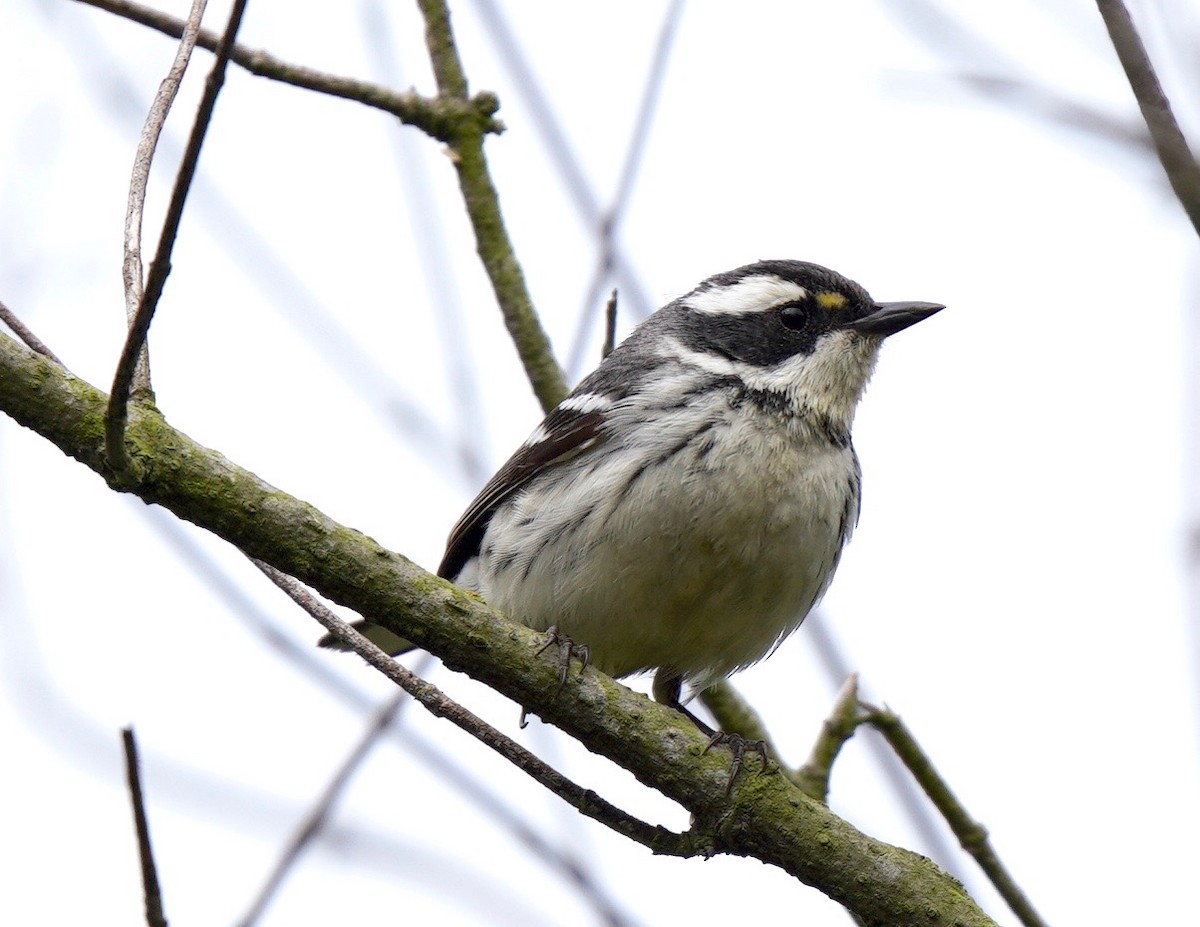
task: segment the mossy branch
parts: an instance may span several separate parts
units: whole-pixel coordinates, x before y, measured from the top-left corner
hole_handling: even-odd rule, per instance
[[[783,775],[742,775],[726,795],[729,754],[723,748],[704,754],[706,740],[682,717],[590,669],[572,675],[558,695],[554,657],[533,658],[540,636],[505,618],[474,596],[420,569],[412,562],[273,486],[171,427],[153,408],[131,408],[127,438],[135,481],[120,487],[220,536],[245,553],[305,582],[323,595],[400,634],[538,714],[690,811],[711,852],[750,856],[779,867],[847,907],[871,925],[938,923],[975,927],[992,924],[957,883],[924,857],[870,838],[804,795]],[[104,475],[103,417],[107,396],[6,336],[0,334],[0,407],[14,420],[51,441],[65,453]]]

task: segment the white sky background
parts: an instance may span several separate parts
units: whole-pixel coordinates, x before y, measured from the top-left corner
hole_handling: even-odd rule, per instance
[[[655,306],[713,273],[764,257],[821,261],[865,284],[878,299],[941,300],[948,311],[889,343],[860,413],[855,435],[865,474],[864,516],[820,616],[873,697],[901,712],[1050,924],[1172,923],[1192,909],[1200,825],[1194,639],[1188,631],[1184,544],[1191,501],[1187,341],[1194,333],[1196,239],[1146,150],[1060,124],[1018,101],[980,95],[957,80],[962,73],[1010,79],[1137,129],[1136,109],[1092,3],[943,4],[986,45],[976,49],[912,22],[919,3],[688,5],[618,242]],[[465,473],[444,439],[464,439],[490,472],[540,418],[475,255],[451,170],[433,141],[377,112],[230,70],[150,342],[158,403],[176,428],[432,569],[447,531],[486,473]],[[0,785],[0,923],[137,922],[142,901],[117,730],[137,726],[166,911],[175,927],[233,922],[245,911],[291,832],[362,731],[366,716],[276,651],[245,617],[251,608],[305,652],[320,631],[226,545],[106,487],[42,439],[9,423],[0,427]],[[119,257],[129,170],[144,111],[175,51],[171,39],[68,0],[8,3],[0,40],[0,297],[80,375],[107,389],[124,332]],[[263,923],[597,924],[595,909],[404,745],[374,752],[339,808],[333,837],[309,850]],[[755,861],[657,859],[575,815],[456,730],[410,709],[404,731],[464,768],[586,867],[629,924],[718,923],[784,909],[798,923],[844,925],[847,915],[818,893]],[[600,203],[615,190],[666,4],[501,5]],[[568,356],[596,262],[596,238],[570,200],[473,1],[452,5],[471,87],[498,91],[508,131],[487,148],[532,293],[561,357]],[[418,20],[408,4],[252,1],[241,41],[321,70],[431,89]],[[792,761],[801,761],[831,702],[833,687],[804,627],[768,661],[736,677]],[[964,856],[923,843],[858,737],[836,765],[831,807],[872,835],[939,856],[1002,924],[1015,923]],[[547,727],[517,731],[515,706],[438,667],[432,680],[611,801],[678,829],[684,814]],[[1196,111],[1195,22],[1168,3],[1137,12],[1184,124]],[[211,55],[198,52],[157,164],[145,234],[151,252],[175,164]],[[389,689],[354,659],[320,652],[313,660],[374,702]],[[206,558],[235,592],[224,596],[194,558]],[[422,435],[403,408],[418,408],[439,433]],[[624,285],[623,333],[633,324],[634,292]],[[594,325],[585,355],[594,363],[601,339]]]

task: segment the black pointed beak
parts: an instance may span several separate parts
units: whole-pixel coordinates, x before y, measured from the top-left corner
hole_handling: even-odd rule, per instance
[[[937,303],[910,301],[902,302],[876,303],[872,311],[865,316],[842,326],[847,329],[883,338],[896,333],[936,313],[946,307]]]

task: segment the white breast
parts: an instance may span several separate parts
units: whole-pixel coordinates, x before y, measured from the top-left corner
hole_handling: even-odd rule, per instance
[[[535,629],[556,626],[575,641],[588,646],[592,663],[616,677],[659,666],[678,672],[699,688],[763,657],[805,617],[827,587],[858,510],[858,467],[852,448],[835,446],[801,427],[781,428],[779,418],[757,410],[732,415],[727,397],[709,395],[705,409],[690,407],[656,415],[657,428],[623,427],[614,432],[627,437],[624,449],[611,440],[602,448],[562,466],[498,508],[483,539],[479,559],[463,578],[495,606]]]

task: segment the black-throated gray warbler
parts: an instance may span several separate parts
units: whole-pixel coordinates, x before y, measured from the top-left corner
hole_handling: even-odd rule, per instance
[[[800,624],[827,588],[859,515],[861,473],[850,435],[853,416],[884,339],[944,308],[927,302],[876,303],[860,285],[816,264],[774,259],[716,275],[654,313],[563,400],[484,487],[452,530],[438,574],[480,594],[487,602],[533,629],[557,631],[587,648],[590,662],[615,678],[654,668],[655,698],[679,709],[682,685],[698,690],[763,658]],[[359,628],[389,653],[409,649],[397,636],[364,622]]]

